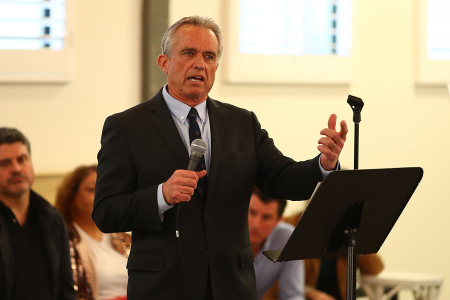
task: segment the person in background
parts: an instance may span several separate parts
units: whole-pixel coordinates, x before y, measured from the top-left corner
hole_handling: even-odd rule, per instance
[[[339,257],[332,259],[309,259],[305,260],[305,291],[307,300],[346,300],[346,257]],[[371,254],[367,255],[357,255],[357,267],[362,275],[378,275],[384,268],[381,258],[376,254]],[[264,300],[269,300],[278,299],[273,295],[276,295],[279,288],[276,283],[267,293]],[[296,226],[301,217],[302,213],[298,213],[290,217],[286,217],[283,221]]]
[[[286,199],[274,199],[266,197],[255,185],[252,192],[248,213],[250,241],[254,256],[254,264],[256,277],[257,295],[257,299],[261,299],[274,282],[279,278],[279,289],[277,293],[277,299],[286,300],[304,300],[304,268],[303,261],[299,260],[287,262],[274,263],[265,257],[261,251],[283,249],[293,231],[294,227],[281,221],[286,204]]]
[[[103,234],[95,224],[91,217],[93,207],[96,177],[96,165],[80,166],[66,176],[58,190],[55,206],[63,215],[69,234],[73,276],[77,292],[77,298],[86,300],[93,299],[126,299],[127,283],[128,278],[126,268],[126,264],[131,242],[131,236],[126,233]]]
[[[44,199],[31,189],[34,179],[34,173],[30,153],[30,142],[18,129],[2,127],[0,131],[0,300],[34,299],[59,300],[74,300],[76,296],[74,288],[70,262],[68,238],[63,219],[59,213]]]

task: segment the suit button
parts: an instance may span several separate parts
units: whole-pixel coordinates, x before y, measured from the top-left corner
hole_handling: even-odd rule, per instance
[[[210,216],[207,212],[205,215],[205,219],[208,220],[210,219]]]
[[[208,252],[207,251],[203,251],[201,255],[202,257],[207,258],[208,256]]]

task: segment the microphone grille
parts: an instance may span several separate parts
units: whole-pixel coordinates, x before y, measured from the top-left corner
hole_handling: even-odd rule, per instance
[[[200,139],[195,139],[191,144],[191,154],[194,154],[198,156],[202,156],[207,150],[207,147],[206,142]]]

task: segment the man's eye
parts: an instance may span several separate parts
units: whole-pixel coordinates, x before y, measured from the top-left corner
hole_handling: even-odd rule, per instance
[[[186,55],[191,56],[193,55],[193,52],[189,51],[185,53]]]

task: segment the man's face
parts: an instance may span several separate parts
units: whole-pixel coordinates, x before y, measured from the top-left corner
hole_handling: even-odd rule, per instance
[[[29,152],[26,146],[20,142],[15,142],[10,144],[6,143],[0,145],[0,197],[3,195],[7,197],[17,198],[29,191],[34,180],[34,174],[31,160]]]
[[[211,30],[193,25],[183,25],[177,31],[174,37],[175,43],[171,57],[162,54],[158,58],[158,63],[160,67],[168,76],[168,80],[169,94],[175,98],[191,106],[193,106],[205,100],[214,83],[215,77],[215,73],[218,67],[218,54],[219,44],[217,38]]]
[[[258,196],[254,194],[252,194],[249,207],[248,219],[249,221],[249,229],[250,241],[253,247],[260,247],[281,219],[278,215],[278,205],[279,205],[277,201],[266,203],[262,202]]]

